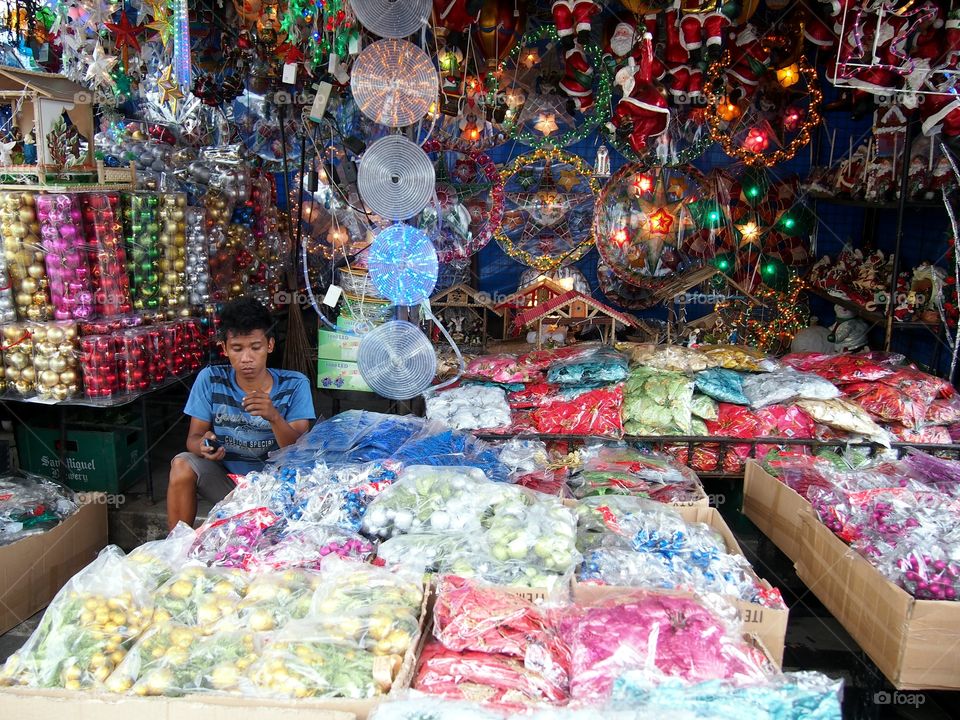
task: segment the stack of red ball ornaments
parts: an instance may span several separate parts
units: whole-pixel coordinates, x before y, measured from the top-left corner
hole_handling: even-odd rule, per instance
[[[124,394],[140,393],[149,389],[151,384],[151,375],[148,368],[147,339],[150,330],[144,328],[123,331],[117,335],[117,367],[120,391]]]
[[[113,317],[130,313],[132,309],[126,255],[121,221],[122,213],[119,193],[92,193],[81,196],[84,234],[92,281],[95,312],[100,317]]]
[[[81,350],[81,364],[85,394],[89,398],[108,398],[121,394],[117,365],[117,337],[110,335],[94,335],[81,338],[80,344]]]

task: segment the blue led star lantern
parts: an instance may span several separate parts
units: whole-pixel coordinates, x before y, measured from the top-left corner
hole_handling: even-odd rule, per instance
[[[429,298],[436,284],[439,266],[437,253],[428,235],[420,230],[399,222],[385,229],[378,234],[370,246],[368,264],[369,274],[379,294],[396,305],[405,306],[418,305]]]

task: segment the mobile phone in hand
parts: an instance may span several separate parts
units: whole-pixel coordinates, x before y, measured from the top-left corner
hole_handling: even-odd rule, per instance
[[[204,438],[203,445],[213,450],[216,450],[222,447],[222,443],[216,439]]]

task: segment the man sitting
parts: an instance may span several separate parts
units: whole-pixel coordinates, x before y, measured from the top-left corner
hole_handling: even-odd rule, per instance
[[[273,320],[268,310],[253,298],[242,298],[225,305],[220,314],[220,343],[230,364],[208,367],[201,371],[192,388],[184,412],[191,417],[185,451],[172,459],[167,496],[168,525],[171,530],[180,520],[192,526],[196,518],[198,494],[216,503],[234,489],[236,477],[263,468],[268,452],[293,444],[308,428],[315,415],[309,382],[302,373],[266,368],[267,357],[274,347]]]

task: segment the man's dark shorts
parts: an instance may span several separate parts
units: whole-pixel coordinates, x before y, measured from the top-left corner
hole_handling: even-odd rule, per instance
[[[197,475],[197,491],[199,496],[211,502],[219,502],[237,486],[231,479],[222,463],[203,458],[190,452],[182,452],[173,459],[181,459],[188,463]]]

